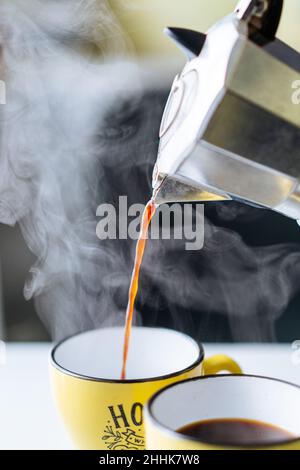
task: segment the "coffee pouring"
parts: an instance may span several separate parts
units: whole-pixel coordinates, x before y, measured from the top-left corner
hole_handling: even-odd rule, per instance
[[[283,0],[242,0],[238,4],[235,11],[218,22],[205,34],[179,28],[167,28],[166,32],[187,55],[188,61],[182,71],[175,78],[161,123],[158,156],[153,175],[153,197],[156,204],[168,202],[236,200],[260,207],[271,209],[296,220],[300,220],[300,106],[293,103],[293,94],[300,78],[300,54],[278,39],[276,35],[283,8]]]

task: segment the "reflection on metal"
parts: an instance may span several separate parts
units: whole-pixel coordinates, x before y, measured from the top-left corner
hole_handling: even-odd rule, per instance
[[[162,181],[158,187],[154,192],[153,198],[155,203],[159,205],[163,203],[184,202],[191,202],[200,201],[204,202],[213,201],[222,201],[231,199],[226,195],[217,195],[216,193],[210,192],[208,188],[196,188],[191,185],[178,180],[173,178],[166,177]]]

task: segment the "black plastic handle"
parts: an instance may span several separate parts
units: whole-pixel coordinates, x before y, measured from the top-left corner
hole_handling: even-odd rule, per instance
[[[282,13],[284,0],[240,0],[235,11],[239,19],[247,21],[249,28],[249,37],[255,42],[262,45],[272,41],[275,39]]]
[[[269,7],[266,12],[263,16],[262,21],[262,26],[260,31],[261,35],[265,37],[267,40],[271,41],[275,39],[282,13],[284,0],[269,0]]]

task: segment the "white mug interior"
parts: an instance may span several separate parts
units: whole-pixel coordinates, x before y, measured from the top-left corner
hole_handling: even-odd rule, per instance
[[[161,378],[173,374],[177,374],[196,365],[203,360],[203,351],[201,346],[189,336],[173,330],[160,328],[133,327],[130,342],[126,380],[148,380],[152,378]],[[79,334],[65,340],[56,346],[52,354],[54,365],[73,375],[102,380],[119,380],[121,371],[122,363],[124,335],[124,327],[112,327],[93,330]]]
[[[236,419],[240,418],[264,422],[281,428],[291,433],[291,439],[300,438],[300,387],[283,381],[264,377],[241,375],[221,375],[198,378],[175,384],[159,392],[150,401],[147,408],[147,413],[150,420],[154,420],[158,425],[167,431],[176,431],[185,426],[202,420],[219,419]]]

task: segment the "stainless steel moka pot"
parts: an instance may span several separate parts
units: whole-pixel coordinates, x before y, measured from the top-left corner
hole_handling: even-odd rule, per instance
[[[205,34],[178,28],[167,28],[167,32],[186,53],[189,60],[181,73],[175,78],[161,124],[158,158],[153,175],[154,200],[158,204],[177,201],[210,201],[237,200],[261,207],[272,209],[294,219],[300,220],[300,106],[293,103],[294,89],[300,79],[300,54],[276,38],[277,31],[283,7],[283,0],[242,0],[234,12],[217,23]]]

